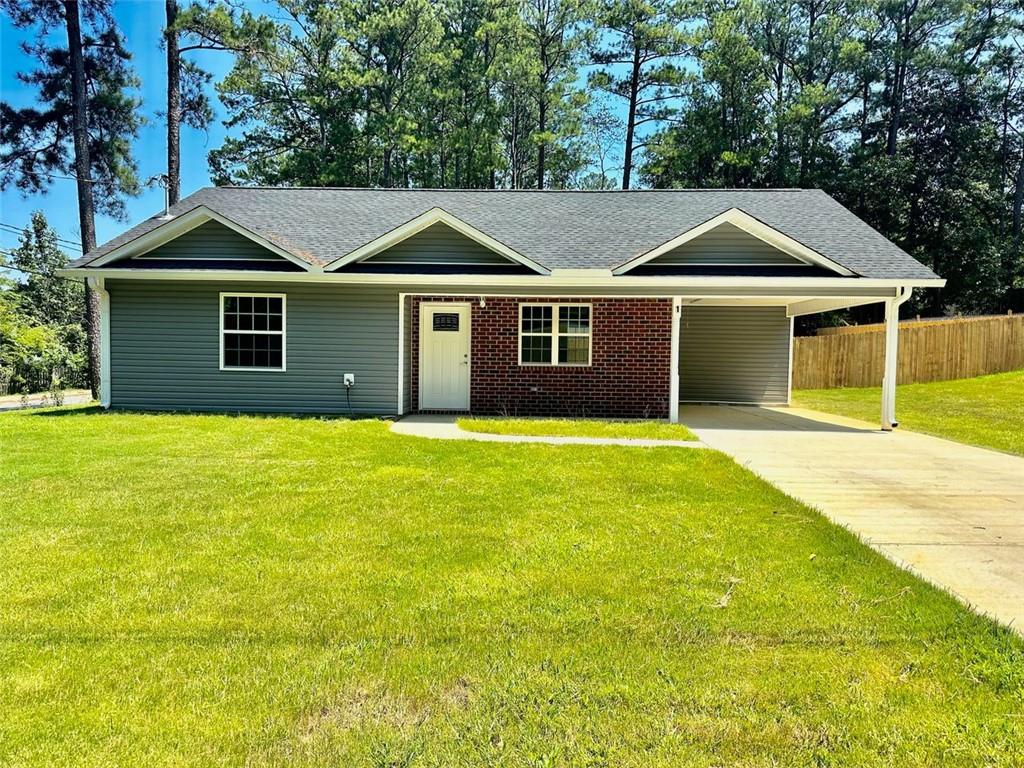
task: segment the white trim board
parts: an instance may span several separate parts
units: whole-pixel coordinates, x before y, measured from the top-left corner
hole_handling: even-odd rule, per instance
[[[940,278],[751,277],[672,276],[612,277],[606,271],[596,270],[594,275],[551,276],[528,275],[514,276],[382,274],[322,272],[281,272],[246,270],[165,269],[157,270],[144,270],[114,267],[80,267],[59,270],[58,275],[77,278],[96,277],[150,280],[318,282],[327,283],[376,285],[429,286],[431,290],[456,291],[461,286],[482,286],[534,291],[552,291],[562,288],[594,290],[652,289],[655,295],[670,297],[679,294],[679,288],[761,288],[766,289],[797,288],[814,290],[820,288],[883,289],[896,290],[902,287],[944,287],[947,280]],[[479,295],[482,291],[476,290],[469,295]]]
[[[193,209],[169,220],[146,233],[130,241],[115,248],[104,255],[90,262],[85,269],[91,272],[98,267],[127,258],[137,258],[167,243],[209,221],[215,221],[265,248],[269,251],[311,272],[319,272],[319,268],[306,261],[299,258],[279,246],[205,206],[201,205]]]
[[[621,275],[707,233],[725,223],[729,223],[754,237],[808,265],[822,267],[844,276],[855,276],[852,271],[737,208],[732,208],[677,236],[649,251],[632,258],[613,270],[613,275]]]
[[[435,207],[356,249],[344,256],[327,264],[323,271],[332,272],[351,263],[363,261],[386,250],[437,223],[441,223],[490,250],[514,262],[525,266],[542,275],[550,275],[550,270],[516,251],[478,229],[440,208]]]
[[[680,365],[680,331],[682,300],[678,296],[672,298],[671,319],[670,386],[669,419],[671,423],[679,423]]]
[[[398,354],[397,369],[398,373],[397,388],[397,414],[400,416],[405,414],[404,400],[405,392],[405,383],[404,379],[405,373],[405,345],[407,341],[405,337],[405,299],[408,294],[399,292],[398,297]]]

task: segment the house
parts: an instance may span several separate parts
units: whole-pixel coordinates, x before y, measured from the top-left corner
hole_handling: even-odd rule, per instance
[[[76,261],[65,274],[89,279],[101,299],[102,405],[123,408],[377,414],[468,411],[487,414],[676,418],[680,402],[783,404],[789,403],[793,317],[874,302],[884,303],[888,326],[883,427],[893,426],[897,309],[915,287],[943,286],[944,281],[819,190],[495,191],[229,187],[203,189]]]

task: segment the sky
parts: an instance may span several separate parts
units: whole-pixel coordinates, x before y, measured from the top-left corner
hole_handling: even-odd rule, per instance
[[[165,106],[166,60],[160,42],[165,19],[163,0],[120,0],[114,4],[114,14],[133,57],[133,65],[142,84],[138,94],[143,100],[142,111],[148,122],[141,130],[133,147],[138,166],[141,182],[166,171],[166,139],[164,122],[158,114]],[[75,181],[65,179],[52,179],[48,194],[25,197],[13,187],[0,193],[0,223],[20,229],[27,224],[33,211],[41,209],[60,238],[80,242]],[[223,124],[225,113],[214,93],[210,95],[217,116],[207,131],[199,131],[183,126],[181,137],[181,197],[211,183],[206,156],[208,151],[220,145],[227,134]],[[19,83],[16,73],[33,69],[35,61],[22,51],[19,44],[33,35],[34,30],[15,29],[5,15],[0,15],[0,92],[3,100],[16,108],[35,104],[36,88]],[[128,223],[100,215],[96,216],[97,242],[103,243],[138,222],[161,210],[164,203],[164,189],[153,184],[138,197],[127,199]],[[213,73],[215,81],[221,79],[231,67],[232,57],[228,53],[200,52],[192,59]],[[18,245],[18,234],[0,226],[0,248],[7,250]],[[70,256],[81,255],[75,247],[62,244]],[[56,34],[54,40],[66,44],[66,38]]]
[[[164,0],[117,0],[113,6],[115,18],[132,54],[132,64],[141,83],[138,93],[142,100],[142,112],[147,121],[133,145],[141,182],[166,171],[166,139],[164,122],[160,115],[166,100],[166,59],[160,44],[165,20]],[[41,210],[62,240],[61,244],[72,258],[80,255],[80,249],[70,244],[80,242],[75,181],[68,179],[52,179],[47,194],[25,197],[14,187],[0,192],[0,240],[0,249],[9,250],[18,245],[18,235],[11,227],[21,230],[29,223],[32,211]],[[211,86],[210,95],[216,117],[205,132],[181,126],[181,197],[211,183],[207,160],[208,151],[221,145],[228,133],[223,124],[226,114]],[[20,44],[34,36],[35,29],[16,29],[4,15],[0,13],[0,97],[15,108],[35,105],[36,89],[18,82],[17,73],[35,69],[36,61],[21,50]],[[101,244],[163,209],[164,189],[153,183],[136,198],[126,198],[127,222],[96,214],[97,242]],[[212,73],[214,82],[221,80],[230,70],[233,57],[230,53],[202,51],[189,55],[195,62]],[[273,0],[250,0],[246,4],[255,12],[275,16]],[[54,44],[66,45],[66,37],[60,29],[52,32]]]

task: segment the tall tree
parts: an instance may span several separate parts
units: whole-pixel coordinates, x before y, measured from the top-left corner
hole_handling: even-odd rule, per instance
[[[181,101],[181,62],[177,27],[178,7],[177,0],[165,0],[165,11],[166,19],[165,38],[167,69],[167,109],[166,113],[167,129],[167,186],[168,204],[175,205],[180,197],[180,129],[182,120]]]
[[[682,4],[676,0],[604,0],[598,19],[601,31],[592,54],[593,60],[600,68],[590,75],[590,85],[624,100],[626,104],[625,136],[623,156],[622,189],[629,189],[631,182],[635,152],[644,147],[637,142],[636,131],[643,126],[662,122],[672,114],[671,102],[679,96],[676,87],[681,84],[683,73],[678,61],[685,49],[685,36],[682,29]]]
[[[84,310],[82,285],[78,282],[56,276],[57,271],[66,267],[69,262],[68,257],[58,245],[56,234],[50,226],[42,212],[37,211],[32,214],[30,225],[26,226],[19,238],[19,246],[12,250],[7,265],[25,276],[13,289],[19,298],[19,309],[34,324],[52,326],[76,326],[80,328]]]
[[[22,82],[38,87],[39,99],[45,107],[16,109],[5,103],[0,105],[0,188],[13,184],[25,193],[44,193],[56,175],[73,175],[77,185],[80,233],[84,253],[96,248],[95,215],[97,211],[119,218],[125,218],[123,196],[138,194],[137,169],[130,146],[141,124],[138,101],[130,92],[138,85],[129,64],[130,57],[110,12],[110,0],[90,0],[81,4],[75,0],[0,0],[0,6],[18,27],[36,29],[36,42],[23,44],[23,50],[41,64],[38,70],[17,75]],[[98,298],[88,295],[86,325],[89,335],[90,382],[96,396],[99,390]],[[64,27],[68,47],[48,45],[46,36],[55,28]],[[81,30],[84,17],[88,33]]]
[[[442,31],[436,8],[429,0],[374,0],[352,6],[348,42],[362,66],[357,77],[365,95],[366,136],[372,140],[371,154],[379,155],[379,173],[371,173],[369,181],[387,187],[399,185],[408,187],[407,162],[403,162],[401,185],[395,166],[396,155],[407,156],[416,144],[422,126],[414,119],[415,103],[428,90],[441,64],[438,48]]]
[[[194,51],[213,51],[230,52],[241,58],[248,59],[266,51],[273,27],[269,20],[258,18],[247,11],[213,1],[193,3],[182,11],[176,0],[165,0],[165,18],[164,43],[167,61],[167,181],[168,201],[173,206],[180,198],[180,133],[183,125],[199,130],[205,129],[213,119],[213,112],[206,88],[213,77],[189,57]]]
[[[56,234],[49,226],[43,214],[37,210],[20,235],[19,245],[10,252],[10,258],[0,262],[22,275],[19,281],[0,280],[0,379],[8,379],[19,391],[32,391],[47,386],[58,389],[68,385],[79,386],[87,370],[86,337],[82,323],[84,312],[84,294],[82,283],[57,276],[57,271],[67,266],[69,258],[58,246]]]
[[[771,143],[767,105],[768,82],[764,74],[763,62],[744,26],[743,6],[736,8],[724,4],[719,7],[708,5],[704,8],[706,15],[691,33],[691,43],[700,67],[699,75],[687,79],[683,94],[687,107],[671,127],[652,138],[648,146],[649,158],[642,171],[643,179],[652,186],[743,187],[764,185]]]
[[[588,39],[583,23],[589,11],[589,4],[584,0],[526,0],[524,22],[530,46],[530,55],[534,57],[534,91],[537,104],[537,123],[533,138],[536,145],[536,188],[545,189],[548,154],[553,145],[561,136],[578,134],[579,111],[585,100],[574,86],[577,59]]]

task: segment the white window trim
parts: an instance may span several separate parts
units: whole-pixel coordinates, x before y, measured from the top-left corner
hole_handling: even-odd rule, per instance
[[[584,302],[523,302],[519,304],[517,334],[517,365],[524,367],[544,367],[583,368],[592,366],[594,310],[591,304]],[[589,309],[590,319],[588,334],[571,333],[561,334],[558,329],[558,315],[561,307],[585,307]],[[588,358],[586,363],[558,363],[558,340],[560,336],[575,337],[581,337],[585,335],[588,339]],[[550,362],[522,362],[522,343],[524,335],[533,336],[550,336],[552,340],[552,350]],[[550,334],[538,333],[526,333],[522,332],[523,310],[527,307],[552,307],[552,330]]]
[[[218,303],[219,325],[219,367],[220,371],[239,372],[286,372],[287,365],[287,295],[283,293],[222,292],[220,292]],[[257,367],[225,366],[224,359],[224,337],[225,333],[224,322],[224,305],[227,297],[242,298],[280,298],[282,302],[282,324],[281,331],[229,331],[235,333],[281,336],[282,342],[282,364],[280,368],[274,367]]]

